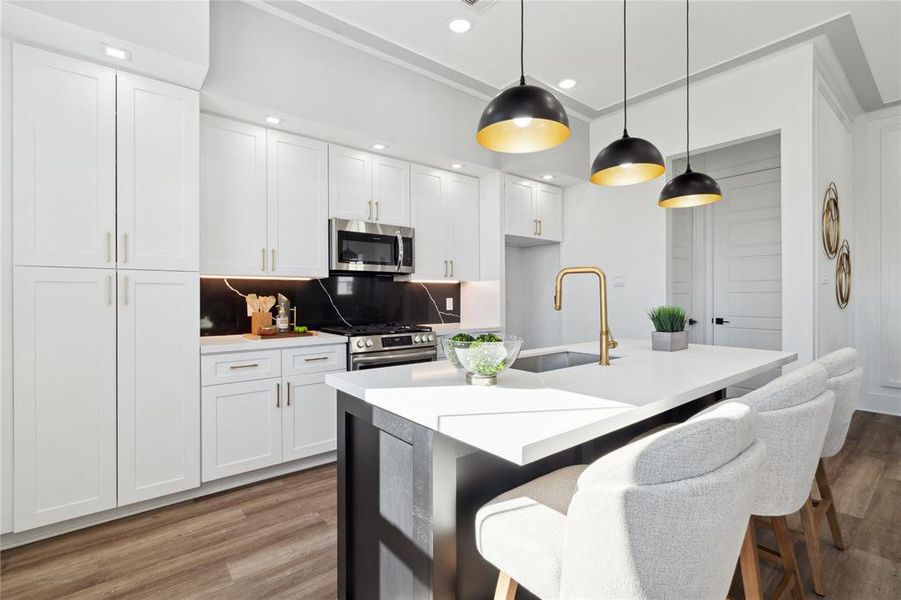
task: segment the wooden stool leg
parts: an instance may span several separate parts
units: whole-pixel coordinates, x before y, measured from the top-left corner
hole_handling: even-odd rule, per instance
[[[824,466],[822,457],[818,463],[816,474],[816,480],[820,493],[821,498],[825,501],[829,503],[826,513],[827,520],[829,524],[834,546],[841,550],[845,549],[842,535],[838,520],[831,488]]]
[[[517,582],[504,572],[500,570],[494,597],[494,600],[514,600],[518,586]]]
[[[781,559],[787,575],[793,576],[794,581],[790,584],[792,595],[795,600],[804,600],[804,594],[798,564],[794,552],[791,538],[785,516],[774,516],[771,519]]]
[[[742,545],[739,559],[739,563],[744,593],[745,600],[762,600],[762,594],[757,549],[756,535],[752,518],[749,522]]]
[[[801,509],[801,517],[804,533],[804,539],[810,564],[814,592],[820,596],[824,596],[826,593],[825,579],[823,571],[821,547],[817,524],[813,507],[809,497]]]

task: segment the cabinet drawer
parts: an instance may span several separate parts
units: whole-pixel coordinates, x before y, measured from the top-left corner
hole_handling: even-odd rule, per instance
[[[328,371],[346,370],[346,344],[333,345],[293,348],[282,350],[282,369],[284,377]]]
[[[280,350],[275,350],[240,352],[202,356],[201,373],[201,382],[203,386],[254,380],[281,376]]]

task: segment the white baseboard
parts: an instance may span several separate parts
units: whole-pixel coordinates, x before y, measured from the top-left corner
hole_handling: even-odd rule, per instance
[[[225,478],[203,483],[197,488],[162,497],[69,520],[25,531],[0,535],[0,551],[103,523],[211,494],[322,465],[336,461],[336,452],[332,451],[315,456]]]
[[[870,412],[879,413],[897,416],[901,416],[901,398],[894,396],[874,394],[863,392],[862,391],[858,408],[865,411]]]

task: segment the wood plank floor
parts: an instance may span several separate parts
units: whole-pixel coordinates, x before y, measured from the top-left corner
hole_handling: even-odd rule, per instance
[[[4,600],[74,598],[185,599],[336,598],[336,494],[334,465],[330,465],[123,519],[0,553],[0,595]],[[843,452],[827,463],[848,550],[842,553],[826,543],[824,549],[830,599],[901,599],[901,418],[857,412]],[[808,598],[813,598],[803,546],[796,545]],[[763,564],[764,581],[771,584],[777,573]],[[768,532],[760,530],[764,542]],[[829,539],[824,526],[822,536]]]

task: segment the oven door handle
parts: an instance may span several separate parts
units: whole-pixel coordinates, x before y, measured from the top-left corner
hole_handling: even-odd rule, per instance
[[[396,238],[398,246],[398,250],[397,271],[400,271],[402,267],[404,258],[404,249],[403,238],[399,230],[396,233]]]
[[[369,364],[381,362],[392,362],[398,359],[410,359],[415,360],[429,358],[437,358],[437,348],[432,348],[427,351],[407,352],[403,351],[393,352],[380,352],[378,356],[356,356],[351,359],[354,364]]]

